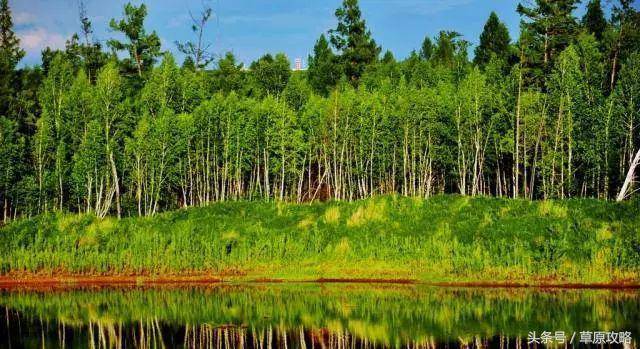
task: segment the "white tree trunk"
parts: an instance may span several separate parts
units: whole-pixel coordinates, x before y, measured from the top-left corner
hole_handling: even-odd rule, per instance
[[[634,177],[635,168],[640,164],[640,149],[639,149],[630,165],[626,178],[620,192],[617,197],[617,202],[623,201]]]

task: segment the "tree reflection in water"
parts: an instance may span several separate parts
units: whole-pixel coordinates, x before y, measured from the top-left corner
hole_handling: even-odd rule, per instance
[[[526,348],[528,331],[565,331],[570,338],[572,331],[593,331],[631,331],[635,340],[626,348],[637,348],[636,338],[640,331],[640,291],[499,289],[459,289],[416,286],[350,285],[255,285],[202,287],[52,290],[0,290],[0,306],[4,308],[4,321],[0,321],[0,348],[194,348],[318,349],[385,348]]]

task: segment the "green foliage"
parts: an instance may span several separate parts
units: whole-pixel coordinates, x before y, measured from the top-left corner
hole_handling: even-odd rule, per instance
[[[420,53],[420,58],[424,60],[428,60],[432,57],[434,49],[434,46],[430,38],[427,35],[424,40],[421,46]]]
[[[287,57],[283,53],[279,53],[274,56],[267,54],[251,64],[251,72],[252,76],[259,88],[267,94],[274,95],[278,95],[283,91],[287,84],[291,75],[290,63]]]
[[[505,61],[509,61],[511,52],[510,47],[510,41],[511,41],[507,27],[499,19],[496,13],[492,12],[484,27],[483,31],[480,37],[480,44],[475,50],[474,63],[483,66],[490,62],[493,54],[494,56]]]
[[[640,100],[636,97],[640,90],[640,83],[637,77],[640,72],[640,54],[634,53],[629,58],[623,66],[620,72],[620,79],[612,96],[613,100],[618,102],[612,102],[618,107],[613,111],[612,124],[618,126],[611,130],[611,137],[615,139],[613,147],[619,150],[613,159],[621,161],[623,169],[619,172],[621,176],[624,176],[638,146],[637,145],[640,140],[640,136],[636,130],[640,122]]]
[[[233,91],[240,91],[243,87],[244,80],[243,65],[242,63],[237,63],[235,57],[231,52],[227,52],[223,58],[218,61],[218,69],[212,73],[214,73],[214,87],[216,91],[220,91],[226,93]]]
[[[148,113],[153,116],[156,116],[164,110],[168,109],[177,111],[180,107],[180,98],[182,97],[180,81],[180,76],[190,76],[187,74],[182,74],[177,65],[172,55],[167,52],[159,66],[153,69],[146,84],[141,92],[141,101],[144,106],[143,113]]]
[[[381,57],[356,0],[345,0],[336,12],[338,24],[329,41],[321,35],[309,60],[309,70],[292,72],[288,58],[282,54],[262,56],[247,69],[229,52],[219,60],[215,69],[207,70],[193,57],[179,68],[172,55],[165,53],[159,63],[159,38],[145,29],[146,6],[126,5],[123,19],[110,23],[126,40],[109,42],[114,50],[129,50],[126,59],[104,53],[92,37],[91,23],[81,7],[82,32],[71,37],[64,50],[44,50],[42,68],[10,69],[11,92],[3,124],[4,154],[17,161],[3,161],[0,203],[9,218],[59,211],[86,212],[102,217],[110,215],[153,215],[162,211],[229,200],[310,201],[365,199],[385,193],[426,198],[442,192],[541,199],[576,197],[611,198],[619,191],[631,159],[640,144],[637,132],[639,91],[637,86],[638,12],[627,0],[614,4],[611,19],[601,37],[580,31],[572,13],[576,1],[535,1],[531,7],[518,7],[525,20],[518,42],[519,63],[514,65],[507,29],[493,13],[486,23],[473,64],[467,59],[469,43],[455,31],[442,31],[433,39],[426,38],[420,50],[401,60],[388,51]],[[5,0],[1,15],[7,55],[14,62],[20,56]],[[199,33],[210,14],[204,13]],[[597,1],[589,6],[596,13]]]
[[[15,93],[13,90],[14,76],[14,70],[20,60],[21,60],[25,53],[19,46],[20,40],[15,34],[13,30],[13,22],[11,16],[11,11],[8,5],[8,0],[0,0],[0,76],[3,76],[0,80],[0,116],[6,116]]]
[[[20,40],[13,31],[13,23],[10,9],[8,4],[8,0],[0,0],[0,51],[2,55],[3,63],[9,64],[9,68],[13,69],[24,55],[26,53],[19,47]]]
[[[57,195],[53,206],[62,209],[64,202],[64,192],[63,183],[68,173],[68,168],[67,164],[70,157],[70,150],[68,145],[71,141],[73,129],[70,128],[71,121],[67,112],[73,102],[70,93],[73,77],[72,67],[60,52],[54,56],[47,78],[43,82],[39,95],[42,113],[37,125],[35,153],[34,155],[38,169],[37,173],[40,191],[56,191]],[[55,176],[55,182],[53,186],[45,180],[49,176]],[[45,207],[47,203],[39,203]]]
[[[4,117],[0,117],[0,190],[5,201],[4,208],[3,222],[7,220],[8,210],[9,208],[7,204],[10,198],[15,199],[17,193],[17,189],[14,185],[19,177],[20,173],[24,171],[21,161],[25,146],[24,138],[20,137],[17,131],[17,123]]]
[[[307,103],[309,99],[312,94],[312,90],[309,85],[308,80],[304,74],[298,72],[294,72],[282,94],[290,108],[297,112],[301,111]]]
[[[531,51],[529,55],[529,64],[537,68],[541,68],[545,75],[549,72],[557,58],[566,47],[570,45],[578,27],[576,20],[572,14],[579,2],[578,0],[535,0],[530,8],[520,3],[517,8],[518,13],[525,18],[522,25],[522,30],[526,32],[526,44],[530,47]],[[544,75],[535,77],[544,82]]]
[[[468,42],[459,39],[461,35],[459,33],[452,31],[441,31],[438,36],[433,56],[434,61],[444,66],[454,70],[459,67],[461,63],[466,63]]]
[[[132,139],[128,140],[126,151],[130,160],[126,163],[132,164],[133,184],[136,189],[136,197],[138,205],[138,214],[151,215],[157,213],[160,201],[166,197],[166,193],[172,184],[177,184],[179,176],[177,163],[184,147],[184,139],[180,137],[180,130],[178,126],[178,118],[171,109],[163,108],[156,115],[148,114],[139,121],[137,126],[133,133]]]
[[[102,51],[102,45],[98,42],[92,42],[91,37],[92,31],[91,24],[86,17],[83,17],[84,42],[78,34],[74,34],[66,43],[64,53],[72,64],[75,71],[82,69],[85,71],[91,81],[95,81],[99,69],[105,65],[109,59],[108,54]],[[62,51],[53,51],[48,48],[43,52],[43,66],[48,67],[55,54]]]
[[[330,31],[331,36],[330,40],[335,49],[340,53],[340,60],[343,65],[345,74],[352,85],[357,86],[358,81],[363,74],[367,66],[375,62],[378,58],[380,50],[367,27],[358,4],[358,0],[344,0],[342,6],[336,10],[335,15],[338,20],[337,28]]]
[[[109,27],[116,32],[120,32],[127,38],[128,42],[122,42],[115,39],[108,40],[108,45],[115,51],[127,51],[130,57],[124,60],[125,69],[129,72],[134,72],[140,77],[152,68],[156,58],[160,53],[161,42],[154,30],[151,34],[147,34],[144,25],[144,21],[147,14],[147,9],[145,4],[137,6],[127,3],[124,8],[124,18],[119,20],[111,19]]]
[[[594,35],[599,40],[601,40],[606,29],[608,24],[605,18],[604,13],[602,9],[600,0],[590,0],[587,6],[587,11],[582,19],[582,25],[586,28],[587,32]]]
[[[338,61],[338,57],[334,54],[330,47],[323,33],[314,46],[314,52],[313,56],[309,56],[308,63],[308,76],[309,84],[314,88],[315,92],[326,96],[334,88],[342,73],[341,68]]]

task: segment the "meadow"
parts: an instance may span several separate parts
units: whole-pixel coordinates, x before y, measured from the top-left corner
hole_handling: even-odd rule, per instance
[[[314,280],[325,278],[409,279],[427,281],[582,282],[632,282],[640,279],[640,201],[617,203],[586,199],[538,201],[444,195],[424,199],[391,195],[350,202],[334,202],[303,204],[246,201],[226,202],[168,212],[151,217],[110,218],[100,219],[93,215],[51,213],[14,222],[0,229],[0,274],[16,277],[23,275],[182,275],[200,274],[215,275],[231,279],[277,278],[287,280]]]

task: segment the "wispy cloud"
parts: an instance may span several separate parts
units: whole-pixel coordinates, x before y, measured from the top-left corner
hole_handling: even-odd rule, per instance
[[[260,22],[265,23],[284,23],[285,20],[291,21],[292,19],[291,14],[267,14],[263,15],[257,14],[253,15],[249,14],[247,15],[242,15],[220,16],[220,22],[227,24],[247,24]]]
[[[179,28],[188,24],[190,24],[191,19],[189,15],[187,14],[183,14],[173,17],[172,17],[168,20],[167,24],[167,28]]]
[[[53,32],[41,27],[40,27],[18,32],[18,36],[21,41],[21,45],[28,53],[37,53],[46,47],[50,47],[53,49],[63,48],[65,46],[66,36],[59,33]]]
[[[12,17],[13,21],[16,26],[22,26],[29,25],[35,23],[37,17],[35,14],[28,12],[16,12],[18,13],[14,13]]]
[[[467,5],[475,1],[473,0],[397,0],[393,1],[377,0],[363,0],[362,3],[393,7],[396,11],[404,13],[410,13],[418,15],[430,15],[454,9],[461,6]]]
[[[267,24],[279,27],[287,27],[305,25],[319,17],[328,16],[333,16],[333,10],[327,9],[326,13],[324,12],[318,12],[318,8],[307,7],[278,10],[261,11],[259,12],[235,11],[231,13],[220,13],[214,14],[215,20],[228,25],[250,25],[254,23],[263,25]]]

